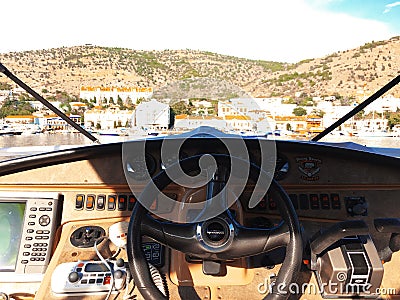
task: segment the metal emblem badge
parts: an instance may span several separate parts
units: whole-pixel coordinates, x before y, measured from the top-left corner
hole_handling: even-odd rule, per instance
[[[300,178],[307,181],[315,181],[319,180],[319,178],[320,166],[322,162],[320,159],[315,158],[308,156],[310,157],[300,157],[296,158],[296,161],[298,165],[298,168],[301,173],[301,174]]]

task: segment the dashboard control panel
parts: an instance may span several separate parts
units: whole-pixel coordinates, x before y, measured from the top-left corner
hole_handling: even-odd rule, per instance
[[[362,194],[356,194],[351,192],[345,191],[326,192],[322,191],[312,191],[308,192],[291,192],[288,194],[295,209],[300,216],[309,217],[315,216],[316,211],[317,213],[326,218],[338,218],[368,216],[368,202],[366,197]],[[278,203],[279,199],[275,199],[269,195],[269,193],[262,197],[258,204],[253,208],[249,209],[247,205],[250,196],[245,191],[240,198],[241,201],[244,207],[247,207],[247,211],[253,213],[263,213],[278,214]]]
[[[123,288],[125,283],[126,282],[118,282],[119,279],[125,280],[127,270],[124,263],[121,264],[117,263],[109,262],[107,266],[101,262],[95,261],[80,261],[74,262],[64,263],[57,266],[52,275],[51,282],[51,289],[56,294],[99,292],[106,292],[110,290],[112,283],[112,273],[114,273],[115,287]],[[122,276],[115,276],[116,273]]]
[[[295,209],[304,211],[309,210],[342,210],[342,201],[339,193],[290,193],[289,196]],[[267,194],[267,195],[263,197],[257,206],[250,210],[251,211],[257,212],[274,211],[278,210],[276,199],[274,199]],[[246,196],[243,197],[246,198]]]
[[[77,194],[75,197],[75,210],[95,210],[99,211],[103,210],[114,211],[114,210],[123,211],[127,210],[132,211],[137,198],[131,194],[108,194],[110,195],[100,194],[97,195],[93,194]]]

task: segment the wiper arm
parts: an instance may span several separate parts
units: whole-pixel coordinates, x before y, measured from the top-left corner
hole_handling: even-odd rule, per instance
[[[73,121],[66,115],[37,93],[13,74],[0,62],[0,72],[4,74],[18,85],[21,87],[38,101],[39,101],[48,108],[60,117],[71,126],[77,130],[88,138],[95,143],[100,144],[99,140],[86,130],[82,127]]]
[[[377,99],[396,85],[400,82],[400,75],[398,75],[398,76],[384,86],[357,106],[352,110],[348,113],[335,122],[327,128],[310,140],[313,141],[317,141],[319,140],[332,131],[341,125],[349,119],[355,115],[371,103]]]

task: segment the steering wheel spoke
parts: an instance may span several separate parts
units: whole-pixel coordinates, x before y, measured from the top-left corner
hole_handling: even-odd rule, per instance
[[[237,232],[236,236],[233,241],[231,249],[226,253],[227,257],[224,259],[231,259],[240,257],[257,255],[263,253],[268,252],[277,248],[285,246],[289,243],[290,239],[290,234],[288,228],[282,223],[278,226],[270,229],[264,228],[249,228],[241,226],[237,228]]]
[[[193,253],[198,254],[204,251],[198,244],[196,237],[196,224],[190,224],[183,223],[179,224],[171,222],[160,221],[155,219],[150,215],[146,214],[141,224],[142,235],[143,234],[155,239],[161,243],[169,247],[182,252],[187,253]]]

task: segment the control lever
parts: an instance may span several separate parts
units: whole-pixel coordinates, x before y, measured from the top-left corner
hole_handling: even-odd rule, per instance
[[[125,271],[121,270],[116,270],[114,273],[114,285],[116,290],[121,290],[125,287],[126,279],[127,276]]]
[[[323,232],[319,232],[316,236],[314,236],[310,242],[311,256],[311,270],[317,270],[317,257],[325,250],[330,246],[341,239],[347,236],[364,235],[368,235],[369,231],[367,224],[361,220],[350,220],[337,223],[332,226]]]

